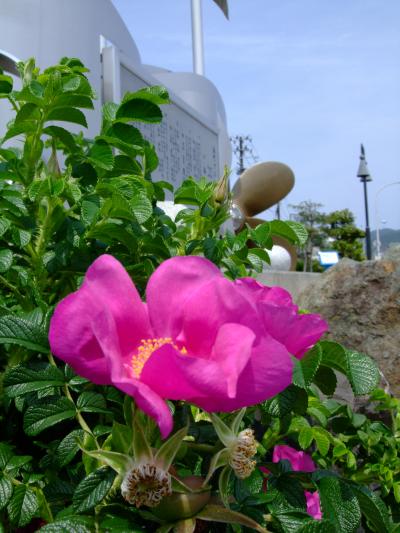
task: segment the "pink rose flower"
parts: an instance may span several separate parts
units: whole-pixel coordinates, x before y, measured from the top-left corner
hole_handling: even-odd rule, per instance
[[[266,288],[250,279],[229,281],[212,262],[200,257],[176,257],[163,262],[151,276],[146,289],[146,303],[142,302],[136,288],[122,265],[110,255],[102,255],[89,267],[82,286],[59,303],[51,320],[49,337],[52,353],[73,367],[77,373],[98,384],[115,386],[134,398],[139,408],[157,421],[163,438],[171,432],[173,422],[171,412],[164,399],[188,401],[210,412],[231,411],[263,401],[274,396],[286,388],[292,381],[292,354],[299,357],[318,340],[326,328],[325,322],[316,315],[299,315],[287,291]],[[274,312],[279,316],[278,320],[273,319]]]
[[[272,461],[275,463],[285,459],[289,461],[294,471],[312,472],[316,470],[315,464],[314,463],[309,455],[302,451],[298,451],[291,447],[286,445],[276,445],[274,448]],[[317,491],[314,492],[304,491],[307,507],[307,511],[309,515],[316,519],[322,519],[322,515],[319,495]]]

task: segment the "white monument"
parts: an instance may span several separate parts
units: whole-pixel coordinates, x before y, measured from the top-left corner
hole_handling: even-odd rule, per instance
[[[0,67],[15,75],[15,61],[35,57],[39,67],[44,68],[57,63],[62,56],[79,57],[90,70],[89,79],[98,96],[94,111],[87,112],[89,126],[85,135],[94,136],[99,133],[101,105],[108,100],[118,102],[125,92],[152,85],[164,85],[169,93],[173,104],[162,107],[164,118],[162,123],[157,125],[137,124],[145,136],[155,145],[160,161],[159,167],[153,174],[153,178],[166,180],[178,186],[185,177],[191,175],[197,178],[203,175],[215,180],[222,174],[224,166],[231,164],[231,149],[227,130],[224,104],[215,86],[206,77],[193,73],[178,73],[143,64],[133,38],[110,0],[0,0]],[[8,102],[3,100],[0,104],[0,137],[4,132],[6,123],[12,116],[8,108]]]

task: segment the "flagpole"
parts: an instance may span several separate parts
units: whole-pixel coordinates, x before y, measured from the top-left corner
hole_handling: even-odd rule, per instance
[[[193,62],[193,71],[197,74],[204,75],[204,54],[203,39],[202,16],[202,11],[201,0],[191,0],[192,28],[192,40]]]

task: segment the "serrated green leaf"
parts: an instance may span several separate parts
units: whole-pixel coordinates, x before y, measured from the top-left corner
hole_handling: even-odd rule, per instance
[[[305,427],[301,429],[298,437],[298,441],[300,446],[303,450],[307,449],[311,444],[314,438],[313,428]]]
[[[83,126],[87,129],[87,123],[86,118],[83,112],[77,108],[69,107],[58,107],[51,110],[47,116],[47,121],[54,121],[52,120],[74,123]]]
[[[44,430],[64,420],[73,418],[76,414],[76,409],[74,404],[68,399],[64,397],[47,397],[42,399],[35,404],[28,407],[27,411],[25,412],[23,425],[25,433],[28,435],[33,436],[37,435]]]
[[[313,437],[315,441],[318,451],[322,454],[320,455],[326,456],[329,450],[330,444],[330,433],[322,428],[314,427],[312,429],[313,433]]]
[[[168,92],[166,88],[162,86],[153,86],[149,87],[145,87],[135,92],[131,93],[129,92],[124,95],[122,102],[123,103],[127,102],[133,99],[143,99],[148,100],[153,103],[159,105],[166,104],[170,103],[169,96]]]
[[[13,486],[11,482],[8,478],[2,477],[0,477],[0,510],[4,508],[8,503],[12,495],[13,491]]]
[[[0,469],[4,469],[4,468],[8,462],[13,456],[14,455],[12,447],[9,444],[5,443],[0,443]]]
[[[346,351],[348,368],[347,375],[353,391],[355,395],[361,395],[370,393],[377,385],[379,381],[379,371],[375,362],[367,355],[353,351]]]
[[[101,394],[90,391],[84,391],[78,398],[77,403],[77,407],[79,411],[86,412],[93,412],[106,413],[110,412],[106,409],[106,402],[104,398]]]
[[[152,205],[150,201],[147,196],[143,194],[134,195],[130,201],[130,205],[136,218],[141,225],[148,220],[152,214]]]
[[[295,222],[289,221],[274,220],[270,222],[271,234],[280,236],[286,239],[290,242],[302,246],[307,242],[308,238],[308,234],[303,225]]]
[[[126,121],[139,121],[151,123],[157,123],[162,121],[162,114],[160,108],[152,102],[142,98],[135,98],[122,103],[119,107],[116,113],[116,119]]]
[[[77,151],[77,146],[73,137],[71,133],[66,129],[59,126],[52,125],[45,128],[42,132],[58,140],[67,148],[72,152]]]
[[[47,353],[49,352],[47,335],[45,329],[36,323],[14,315],[6,315],[1,317],[0,326],[0,344],[5,343],[16,344],[31,350],[37,351],[43,353]]]
[[[12,265],[13,261],[13,253],[8,249],[3,249],[1,250],[0,251],[0,273],[4,273],[8,271]]]
[[[7,507],[8,512],[11,523],[17,527],[21,527],[29,523],[39,507],[38,501],[34,491],[26,485],[20,484],[15,487],[13,493],[12,497]]]
[[[296,391],[293,387],[289,387],[270,400],[265,401],[261,405],[262,410],[267,414],[277,417],[282,417],[290,412],[294,407],[296,399]]]
[[[10,220],[0,217],[0,237],[2,237],[9,228],[10,228],[11,224]]]
[[[73,497],[73,506],[77,512],[85,512],[91,509],[101,502],[108,493],[111,488],[116,475],[114,471],[107,467],[101,467],[90,474],[80,482],[75,491]]]
[[[64,385],[64,379],[63,372],[56,367],[51,365],[36,370],[22,365],[14,366],[6,372],[4,379],[5,392],[8,397],[12,398],[32,392],[37,391],[51,387],[60,387]]]
[[[22,229],[14,227],[12,231],[12,237],[14,242],[18,247],[22,248],[28,245],[31,239],[31,234],[29,231]]]
[[[368,521],[375,529],[375,533],[389,533],[391,530],[391,521],[388,509],[382,499],[375,493],[365,486],[361,486],[354,483],[350,487],[357,497],[361,510],[361,511]]]
[[[94,202],[85,200],[82,202],[81,213],[81,217],[83,222],[86,226],[90,226],[97,220],[100,210],[99,206]]]
[[[0,93],[3,94],[8,94],[12,91],[13,85],[13,80],[11,76],[5,75],[1,73],[0,76]]]
[[[336,531],[343,533],[354,533],[359,526],[361,517],[360,507],[357,499],[350,487],[338,478],[334,477],[323,477],[319,482],[319,494],[323,513],[323,517],[327,519],[334,524]]]
[[[317,520],[313,519],[306,522],[296,533],[337,533],[334,526],[330,521],[326,520]]]
[[[323,394],[329,396],[333,395],[336,389],[337,383],[337,379],[334,371],[330,368],[326,366],[321,365],[318,369],[312,381],[316,384]]]
[[[57,462],[60,467],[64,467],[66,465],[74,458],[76,454],[79,450],[79,446],[78,441],[84,437],[84,431],[80,429],[74,430],[63,438],[56,449],[55,456]]]
[[[96,141],[90,150],[88,155],[88,159],[93,165],[105,170],[112,170],[114,163],[114,158],[111,147],[110,148],[109,144],[103,141]]]
[[[310,386],[317,371],[320,365],[322,358],[322,351],[319,345],[317,344],[300,360],[296,360],[293,372],[293,384],[297,386],[302,388],[306,388]]]
[[[91,533],[93,530],[86,525],[88,521],[86,518],[80,517],[75,517],[71,518],[66,518],[61,520],[57,520],[53,523],[42,526],[39,533]]]

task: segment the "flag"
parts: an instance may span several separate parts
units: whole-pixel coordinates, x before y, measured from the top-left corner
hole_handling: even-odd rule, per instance
[[[226,0],[214,0],[214,1],[222,11],[227,19],[229,19],[228,5],[228,1]]]

